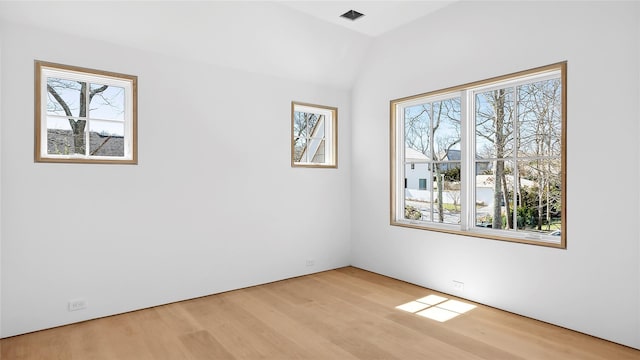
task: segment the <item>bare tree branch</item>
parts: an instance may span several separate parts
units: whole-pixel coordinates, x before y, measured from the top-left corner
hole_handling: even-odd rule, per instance
[[[53,95],[53,96],[56,100],[62,107],[65,112],[66,115],[70,117],[73,116],[71,111],[69,107],[66,103],[58,93],[51,85],[47,84],[47,89],[49,93]]]

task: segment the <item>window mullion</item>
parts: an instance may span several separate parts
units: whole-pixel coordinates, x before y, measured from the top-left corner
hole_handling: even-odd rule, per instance
[[[428,181],[429,187],[430,202],[429,221],[434,222],[434,208],[435,204],[434,191],[434,174],[438,175],[436,170],[436,166],[440,166],[434,162],[434,152],[435,154],[434,145],[435,136],[434,125],[434,109],[433,102],[431,102],[429,108],[429,132],[429,158],[431,169],[429,172],[429,177]]]
[[[330,158],[331,155],[329,149],[328,151],[329,147],[330,144],[328,144],[326,135],[332,130],[328,125],[330,122],[327,116],[325,116],[323,122],[324,120],[324,126],[325,130],[322,137],[320,141],[324,144],[325,150],[324,148],[325,157],[325,161]]]
[[[86,82],[86,90],[84,95],[85,97],[85,135],[84,133],[85,139],[85,156],[90,156],[90,123],[89,119],[90,109],[90,99],[91,83]]]
[[[467,230],[472,229],[475,223],[475,167],[474,163],[475,155],[475,117],[473,112],[474,106],[473,92],[468,90],[461,91],[461,138],[462,136],[461,147],[461,206],[463,213],[461,217],[461,226],[463,230]]]
[[[518,205],[517,201],[518,197],[519,182],[518,165],[518,152],[520,148],[519,123],[518,121],[519,117],[519,97],[517,91],[517,86],[513,86],[514,101],[513,102],[513,109],[514,117],[513,115],[514,147],[512,152],[513,170],[513,179],[512,183],[513,189],[512,199],[513,203],[512,213],[513,223],[513,228],[512,230],[517,231],[518,225],[517,221]],[[508,192],[508,189],[504,190]]]

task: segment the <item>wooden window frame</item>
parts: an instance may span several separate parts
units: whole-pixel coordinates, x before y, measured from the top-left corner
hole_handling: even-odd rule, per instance
[[[137,76],[88,68],[35,60],[35,147],[34,162],[61,163],[119,164],[138,164],[137,138]],[[122,122],[124,130],[123,141],[123,156],[101,156],[88,154],[90,144],[85,145],[87,149],[85,154],[49,154],[47,147],[47,119],[48,115],[47,108],[47,78],[54,74],[60,74],[64,80],[80,80],[88,83],[93,82],[123,87],[125,91],[124,98],[124,120],[117,122]],[[90,118],[90,111],[87,105],[86,116],[78,116],[88,122],[92,121],[102,121]],[[89,132],[89,124],[85,125],[85,133]]]
[[[390,101],[390,224],[396,226],[497,240],[566,249],[567,239],[566,169],[567,109],[567,61],[453,87],[397,99]],[[561,131],[560,136],[561,146],[559,175],[561,192],[561,233],[559,237],[551,233],[529,234],[525,231],[498,229],[488,229],[476,227],[475,210],[462,210],[460,224],[444,224],[436,222],[409,219],[405,217],[403,181],[406,184],[404,152],[404,118],[400,110],[414,103],[431,99],[460,93],[461,106],[464,110],[461,120],[462,163],[461,168],[462,205],[475,204],[475,195],[470,193],[476,188],[475,180],[471,180],[467,174],[475,173],[476,166],[475,151],[472,147],[475,134],[469,134],[474,127],[465,128],[465,123],[475,119],[470,113],[475,111],[473,103],[468,100],[474,94],[484,89],[490,89],[503,85],[510,86],[521,79],[531,79],[538,75],[542,77],[546,73],[557,73],[561,86]]]
[[[301,102],[291,101],[291,167],[312,168],[337,168],[338,164],[338,108],[334,107]],[[325,122],[324,143],[324,162],[296,161],[296,138],[299,138],[299,135],[295,133],[295,115],[298,110],[309,112],[313,112],[322,114],[330,118]]]

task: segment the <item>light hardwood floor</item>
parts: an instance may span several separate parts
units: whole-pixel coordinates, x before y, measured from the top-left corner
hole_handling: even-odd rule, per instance
[[[436,321],[395,307],[430,295],[438,295],[450,299],[454,297],[352,267],[330,271],[85,322],[0,340],[2,360],[39,359],[79,359],[83,360],[146,359],[369,359],[537,359],[605,359],[609,360],[640,359],[640,351],[548,324],[463,300],[476,308],[445,322]]]

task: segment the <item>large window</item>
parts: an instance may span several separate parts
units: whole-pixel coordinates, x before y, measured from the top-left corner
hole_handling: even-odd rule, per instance
[[[391,101],[391,224],[396,225],[503,240],[566,248],[565,198],[566,138],[566,62],[552,65],[442,90]]]
[[[292,144],[291,164],[295,167],[337,167],[337,108],[333,107],[292,102],[292,134],[291,138]]]
[[[41,162],[125,163],[133,164],[137,163],[136,125],[137,117],[137,77],[133,76],[51,63],[35,61],[36,88],[35,135],[35,161]]]

